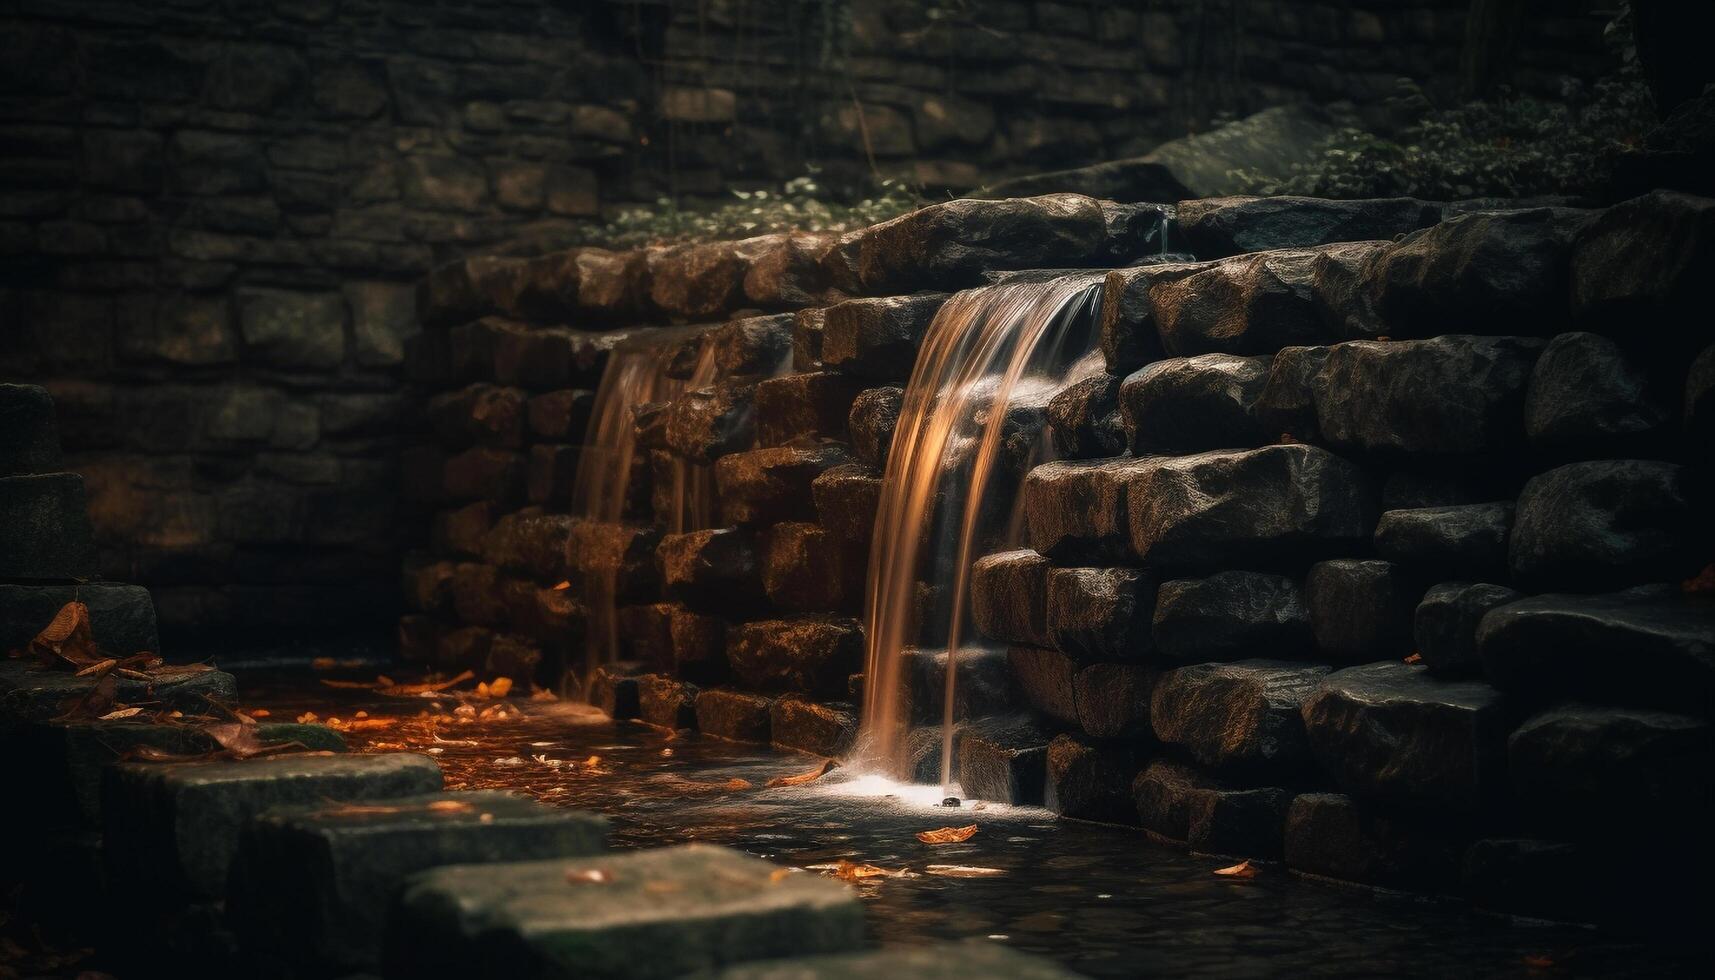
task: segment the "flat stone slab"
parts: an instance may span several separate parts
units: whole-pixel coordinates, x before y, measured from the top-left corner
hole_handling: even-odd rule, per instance
[[[338,801],[368,801],[438,791],[441,787],[440,767],[428,756],[401,753],[382,755],[294,754],[249,759],[159,764],[122,762],[104,772],[102,803],[108,869],[117,882],[148,883],[151,887],[211,898],[224,895],[229,869],[244,823],[257,814],[277,806]]]
[[[726,848],[695,844],[602,857],[443,867],[417,874],[408,881],[389,924],[384,960],[387,975],[420,977],[665,978],[750,960],[856,951],[864,941],[862,904],[849,888],[826,878],[794,872]]]
[[[545,805],[523,796],[501,791],[433,793],[374,802],[288,806],[265,811],[244,830],[233,868],[227,906],[229,916],[246,947],[307,966],[354,970],[379,966],[387,910],[408,875],[434,867],[589,856],[605,851],[609,822],[601,816]]]
[[[96,564],[92,530],[88,517],[83,478],[74,473],[50,473],[46,474],[0,477],[0,579],[66,579],[94,577]]]
[[[30,659],[0,659],[0,735],[19,724],[51,719],[62,714],[71,703],[87,694],[95,684],[93,677],[79,677],[69,670],[46,667]],[[144,705],[193,713],[205,711],[209,699],[231,703],[237,695],[233,675],[195,665],[167,666],[157,669],[149,682],[117,677],[116,701],[129,705]]]
[[[66,585],[41,586],[0,584],[0,652],[24,647],[48,624],[62,607],[75,599],[84,603],[89,611],[92,636],[99,647],[112,656],[123,657],[142,652],[159,653],[160,647],[157,632],[155,609],[149,591],[141,586],[91,581],[80,586]]]
[[[0,384],[0,475],[10,475],[50,472],[61,468],[61,449],[51,396],[44,388],[34,385]]]
[[[1004,977],[1016,980],[1071,980],[1080,976],[1048,960],[1025,954],[987,940],[969,940],[960,942],[862,953],[798,958],[743,964],[714,973],[696,974],[699,980],[920,980],[967,980],[971,977]]]

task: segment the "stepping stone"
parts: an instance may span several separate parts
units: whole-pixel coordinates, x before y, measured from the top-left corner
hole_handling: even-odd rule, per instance
[[[1302,713],[1311,748],[1318,762],[1344,789],[1360,797],[1460,813],[1479,811],[1490,805],[1504,788],[1507,721],[1500,692],[1479,681],[1437,680],[1421,665],[1384,662],[1340,670],[1328,675],[1304,703]]]
[[[102,771],[135,749],[149,748],[178,755],[193,756],[217,751],[220,745],[201,728],[127,720],[82,720],[30,724],[4,741],[5,751],[19,761],[23,780],[38,797],[30,816],[43,822],[78,823],[91,829],[100,828]],[[323,725],[262,722],[255,727],[258,740],[268,744],[297,743],[312,751],[345,751],[343,735]]]
[[[102,805],[108,867],[116,882],[147,883],[153,888],[205,898],[223,896],[230,863],[238,845],[241,829],[252,816],[276,806],[334,801],[365,801],[437,791],[441,788],[441,771],[432,759],[421,755],[400,753],[383,755],[282,755],[242,760],[158,764],[121,762],[104,773]]]
[[[1556,691],[1600,702],[1619,702],[1706,712],[1715,700],[1715,598],[1684,594],[1679,587],[1665,584],[1600,595],[1553,594],[1529,597],[1500,606],[1484,615],[1477,630],[1477,646],[1486,673],[1493,683],[1510,693],[1540,697]]]
[[[75,700],[84,697],[94,687],[94,677],[77,677],[73,671],[42,666],[38,662],[22,659],[0,659],[0,735],[26,722],[44,721],[61,715]],[[237,697],[234,676],[198,665],[169,665],[156,669],[150,683],[117,676],[116,700],[127,705],[144,705],[193,713],[205,712],[210,700],[230,703]]]
[[[874,952],[798,958],[742,964],[716,973],[695,975],[701,980],[898,980],[967,980],[971,977],[1003,977],[1015,980],[1074,980],[1079,976],[1046,959],[1018,952],[992,941],[976,939],[928,946],[888,949]]]
[[[501,791],[438,793],[350,804],[327,803],[274,808],[256,816],[244,830],[234,862],[227,905],[230,920],[248,949],[312,969],[342,971],[378,968],[387,912],[408,875],[434,867],[577,857],[599,854],[607,849],[608,821],[603,817],[546,805],[522,796]]]
[[[852,890],[827,878],[792,871],[726,848],[695,844],[602,857],[444,867],[422,872],[409,879],[389,923],[383,960],[386,975],[420,977],[667,978],[750,960],[856,951],[864,944],[864,909]]]
[[[0,578],[53,580],[95,577],[96,563],[91,526],[87,514],[83,477],[68,472],[47,474],[0,477]]]
[[[1150,716],[1156,736],[1164,743],[1182,746],[1198,763],[1210,767],[1299,770],[1311,761],[1311,755],[1301,716],[1302,705],[1329,670],[1325,667],[1264,660],[1250,660],[1227,664],[1194,665],[1163,672],[1153,690]]]
[[[36,385],[0,384],[0,476],[54,472],[62,467],[61,449],[52,399],[46,389]]]
[[[108,655],[123,657],[142,652],[159,653],[160,647],[157,633],[155,609],[149,591],[140,586],[103,582],[89,582],[81,585],[39,586],[0,584],[0,652],[23,648],[47,625],[65,604],[76,599],[88,607],[93,640]]]

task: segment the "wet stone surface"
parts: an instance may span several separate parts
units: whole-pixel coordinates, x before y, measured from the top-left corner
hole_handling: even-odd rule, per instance
[[[1708,950],[1633,941],[1579,928],[1526,924],[1469,910],[1462,904],[1329,887],[1265,863],[1253,879],[1221,878],[1211,873],[1232,861],[1196,856],[1147,840],[1139,829],[1057,820],[1046,810],[964,800],[958,811],[940,808],[940,787],[906,787],[839,769],[805,786],[767,788],[770,778],[815,770],[816,759],[693,736],[673,737],[564,706],[525,705],[521,721],[441,730],[447,745],[398,729],[354,736],[354,747],[377,743],[435,750],[450,789],[513,788],[558,805],[607,814],[615,848],[659,847],[693,841],[730,845],[786,868],[815,868],[845,859],[911,875],[868,879],[855,886],[866,910],[868,947],[894,949],[965,938],[1044,956],[1084,976],[1420,976],[1513,977],[1531,974],[1525,958],[1549,957],[1569,976],[1695,976]],[[979,831],[965,843],[931,846],[915,839],[916,831],[973,823]],[[1314,860],[1306,820],[1295,841],[1288,820],[1287,859]],[[328,701],[324,691],[271,701],[278,713]],[[1121,785],[1122,805],[1136,816],[1129,785]],[[392,710],[413,716],[422,705],[395,703]],[[1457,853],[1443,855],[1448,873],[1458,874]]]

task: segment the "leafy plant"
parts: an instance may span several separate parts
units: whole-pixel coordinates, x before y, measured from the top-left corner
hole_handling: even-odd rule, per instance
[[[895,180],[880,180],[869,195],[849,204],[836,199],[812,174],[788,181],[778,190],[732,190],[734,200],[713,208],[682,208],[668,198],[660,198],[653,207],[630,208],[617,213],[607,225],[592,234],[590,243],[619,248],[648,244],[739,239],[782,231],[841,232],[878,223],[921,206],[925,201],[907,186]]]

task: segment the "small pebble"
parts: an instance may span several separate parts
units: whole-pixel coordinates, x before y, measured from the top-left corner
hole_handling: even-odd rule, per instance
[[[961,804],[961,800],[957,797],[948,797],[943,799],[941,805],[944,807],[959,807]]]

